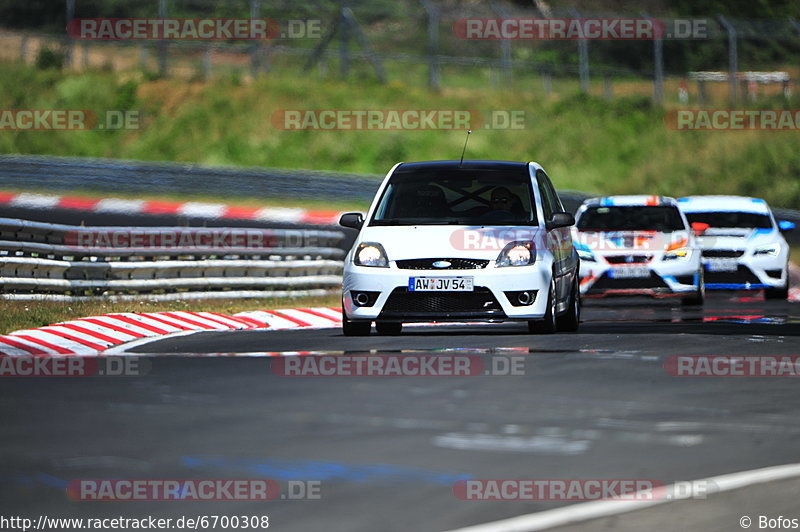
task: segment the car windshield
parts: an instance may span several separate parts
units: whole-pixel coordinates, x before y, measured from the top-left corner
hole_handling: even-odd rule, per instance
[[[599,206],[588,208],[580,217],[576,225],[578,230],[602,232],[615,231],[633,231],[640,230],[664,232],[672,232],[686,229],[683,221],[677,208],[670,206]]]
[[[698,222],[707,224],[713,228],[754,228],[767,229],[772,227],[772,222],[769,216],[765,214],[746,212],[700,212],[686,213],[686,216],[690,223]]]
[[[537,225],[537,216],[531,201],[531,183],[527,170],[501,169],[446,169],[428,168],[405,171],[401,168],[393,175],[382,196],[370,225]]]

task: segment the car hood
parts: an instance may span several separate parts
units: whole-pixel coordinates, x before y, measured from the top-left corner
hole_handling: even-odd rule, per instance
[[[655,231],[625,231],[591,232],[580,231],[575,234],[574,239],[576,248],[582,249],[600,255],[606,255],[623,254],[635,252],[661,252],[673,245],[678,245],[685,240],[688,247],[692,247],[693,241],[688,231],[677,231],[669,233],[663,233]]]
[[[372,226],[363,228],[356,242],[378,242],[383,246],[390,261],[420,258],[469,258],[494,260],[505,246],[512,241],[529,240],[539,243],[546,233],[543,228],[532,226],[505,227],[421,225],[417,226]]]
[[[706,249],[745,249],[756,246],[768,244],[774,242],[781,242],[783,239],[776,230],[770,229],[734,228],[710,228],[698,237],[698,243],[701,248]]]

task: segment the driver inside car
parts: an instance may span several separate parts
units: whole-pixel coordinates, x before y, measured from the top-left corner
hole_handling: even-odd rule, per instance
[[[512,210],[513,200],[515,199],[519,200],[512,194],[508,188],[504,187],[497,187],[492,191],[491,198],[491,204],[492,210],[499,211],[506,211],[510,212]]]
[[[490,202],[491,210],[486,214],[495,216],[507,214],[517,217],[523,217],[527,214],[518,196],[513,193],[506,187],[502,186],[498,186],[492,190]]]

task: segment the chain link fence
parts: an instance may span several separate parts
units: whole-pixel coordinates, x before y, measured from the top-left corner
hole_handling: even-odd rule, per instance
[[[94,0],[67,0],[61,22],[78,19],[119,18],[164,19],[269,19],[280,29],[267,40],[85,40],[71,36],[59,26],[59,14],[39,18],[23,12],[5,21],[15,28],[0,32],[0,58],[32,64],[48,53],[60,54],[67,69],[141,70],[152,76],[204,80],[216,77],[303,76],[319,79],[377,80],[383,83],[399,82],[439,90],[456,87],[503,87],[548,94],[580,90],[609,98],[619,95],[636,95],[703,104],[726,99],[735,102],[745,97],[790,96],[793,81],[800,72],[792,64],[800,50],[800,24],[794,19],[750,21],[715,16],[679,19],[644,13],[600,13],[550,9],[541,1],[524,8],[512,3],[415,0],[361,2],[240,0],[228,2],[209,0],[116,0],[105,3]],[[628,40],[600,39],[468,39],[457,30],[466,20],[553,19],[586,20],[645,19],[652,17],[666,30],[657,38]],[[790,70],[781,80],[743,78],[742,72],[778,68]],[[689,71],[711,71],[725,74],[718,84],[711,78],[689,78]]]

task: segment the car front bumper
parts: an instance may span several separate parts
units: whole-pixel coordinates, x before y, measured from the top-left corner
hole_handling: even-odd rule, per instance
[[[551,282],[552,262],[537,261],[534,265],[516,267],[494,268],[491,264],[485,268],[477,269],[414,270],[397,268],[393,262],[389,268],[366,267],[349,264],[345,267],[343,282],[343,310],[350,321],[368,320],[414,322],[443,321],[494,321],[542,319],[546,311],[548,290]],[[473,277],[474,288],[473,292],[438,292],[408,291],[410,277]],[[514,305],[507,292],[522,292],[532,292],[532,303],[528,305]],[[366,306],[355,304],[354,293],[367,292],[377,296],[373,304]]]
[[[786,286],[788,278],[787,260],[785,256],[758,256],[747,253],[735,260],[735,269],[728,269],[721,271],[715,263],[719,263],[719,259],[703,258],[703,265],[705,272],[706,288],[712,290],[756,290],[770,288],[780,288]]]
[[[660,298],[685,296],[699,291],[700,279],[699,270],[700,266],[698,257],[687,261],[664,261],[656,260],[646,263],[624,265],[607,263],[602,257],[598,257],[597,262],[581,261],[581,293],[586,297],[597,297],[642,295]],[[646,269],[649,275],[645,277],[615,277],[616,270],[622,270],[626,268]]]

